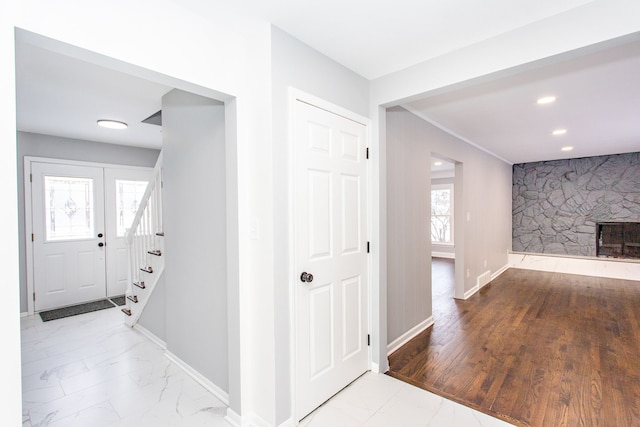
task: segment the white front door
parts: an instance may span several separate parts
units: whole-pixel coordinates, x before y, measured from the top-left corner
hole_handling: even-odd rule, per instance
[[[297,419],[304,417],[368,369],[368,304],[366,200],[366,129],[364,125],[297,100],[295,106],[295,143],[296,181],[295,199],[296,281],[295,302],[296,316]]]
[[[125,239],[126,232],[133,220],[153,172],[153,169],[140,169],[118,168],[104,168],[105,203],[106,257],[107,266],[106,273],[107,286],[106,291],[106,297],[112,297],[124,295],[127,288],[129,273],[129,266],[128,251]]]
[[[105,269],[103,173],[102,168],[33,162],[31,170],[32,175],[33,255],[34,296],[35,310],[39,311],[99,299],[105,297]]]

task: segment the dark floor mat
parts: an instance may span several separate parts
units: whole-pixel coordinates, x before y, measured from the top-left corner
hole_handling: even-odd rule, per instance
[[[72,316],[96,311],[115,307],[114,303],[113,303],[107,299],[86,303],[68,307],[45,311],[39,313],[41,318],[44,322],[48,321]]]
[[[125,296],[120,296],[118,297],[114,297],[110,298],[111,302],[112,302],[118,306],[122,306],[126,304]]]

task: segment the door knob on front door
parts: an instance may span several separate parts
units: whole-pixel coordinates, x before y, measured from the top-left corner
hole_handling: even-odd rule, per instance
[[[306,272],[303,272],[300,277],[301,280],[304,284],[304,282],[309,283],[313,281],[313,275]]]

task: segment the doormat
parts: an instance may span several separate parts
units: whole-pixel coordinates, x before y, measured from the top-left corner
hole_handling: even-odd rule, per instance
[[[44,322],[72,316],[101,310],[115,307],[114,303],[113,303],[107,299],[86,303],[73,306],[56,309],[45,311],[39,313],[42,320]]]
[[[126,296],[121,296],[117,297],[113,297],[109,300],[118,306],[122,306],[126,304],[125,297]]]

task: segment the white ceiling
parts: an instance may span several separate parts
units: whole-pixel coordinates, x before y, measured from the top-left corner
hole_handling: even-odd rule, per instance
[[[492,82],[427,98],[403,106],[428,121],[485,150],[511,163],[521,163],[566,158],[571,158],[640,151],[640,42],[634,42],[617,47],[586,54]],[[557,96],[554,103],[543,105],[536,104],[537,98],[549,95]],[[551,135],[554,129],[566,129],[566,134],[559,136]],[[573,147],[572,151],[562,152],[562,147]]]
[[[422,99],[404,106],[415,113],[461,138],[511,163],[605,154],[640,150],[639,102],[640,46],[639,42],[555,63],[493,82]],[[372,79],[586,4],[592,0],[486,0],[482,2],[475,0],[402,0],[390,1],[350,0],[269,0],[180,0],[181,4],[202,15],[220,13],[220,8],[270,22],[321,52],[363,76]],[[109,70],[20,42],[17,46],[17,97],[19,130],[73,138],[157,148],[161,146],[160,127],[140,122],[160,109],[160,99],[170,88]],[[100,117],[126,121],[131,127],[123,132],[98,128],[95,123]],[[552,93],[558,97],[556,104],[541,107],[535,104],[536,97]],[[562,137],[550,137],[551,130],[561,126],[569,131]],[[560,152],[560,146],[573,145],[573,152]]]
[[[17,115],[17,130],[84,140],[152,148],[160,148],[162,144],[161,127],[141,122],[161,109],[161,96],[171,88],[37,47],[27,43],[17,43],[16,50]],[[125,130],[112,130],[98,127],[96,123],[100,118],[126,122],[130,126]]]

